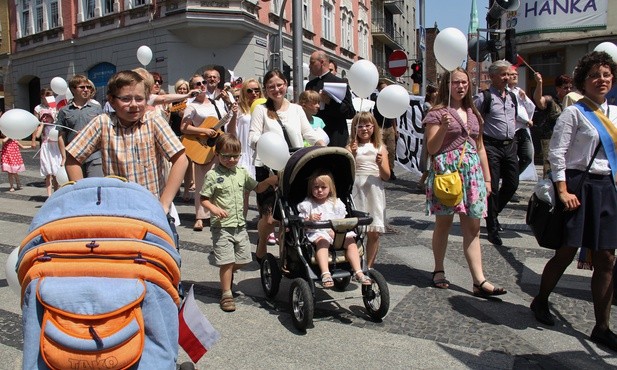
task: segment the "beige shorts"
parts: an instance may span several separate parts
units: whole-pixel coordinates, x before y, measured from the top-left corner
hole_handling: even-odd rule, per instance
[[[220,266],[233,263],[238,264],[246,264],[252,262],[251,253],[251,245],[248,234],[245,226],[241,227],[228,227],[224,228],[216,227],[211,228],[211,232],[213,244],[213,248],[215,260],[215,265]]]

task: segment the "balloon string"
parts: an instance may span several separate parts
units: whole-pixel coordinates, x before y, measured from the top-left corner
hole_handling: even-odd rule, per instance
[[[451,98],[451,77],[452,73],[449,73],[448,80],[449,78],[448,84],[448,88],[449,92],[448,97],[448,108],[450,108]]]
[[[76,133],[80,132],[79,131],[63,125],[51,123],[40,122],[41,124],[48,125],[56,126],[65,128]]]

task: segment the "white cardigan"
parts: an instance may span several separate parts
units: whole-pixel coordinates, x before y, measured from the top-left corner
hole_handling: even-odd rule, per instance
[[[308,141],[312,146],[316,142],[322,139],[318,132],[313,129],[310,124],[302,107],[293,103],[289,103],[287,111],[276,111],[286,131],[292,148],[300,148],[304,146],[303,140]],[[251,125],[249,135],[249,143],[251,147],[255,149],[258,141],[262,134],[268,132],[275,132],[284,138],[285,137],[281,126],[276,119],[269,118],[267,115],[267,108],[261,104],[256,106],[251,116]],[[255,150],[255,158],[254,165],[258,167],[263,165]]]

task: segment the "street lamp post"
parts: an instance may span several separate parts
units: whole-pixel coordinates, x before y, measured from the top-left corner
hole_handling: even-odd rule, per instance
[[[292,31],[293,39],[292,49],[293,79],[294,81],[293,88],[294,102],[304,86],[302,82],[303,78],[302,57],[303,57],[302,36],[302,0],[292,0],[292,21],[293,27]],[[286,6],[287,0],[283,0],[279,9],[278,30],[278,40],[275,46],[278,50],[272,53],[271,65],[270,69],[277,65],[279,70],[284,71],[283,51],[284,47],[283,38],[284,12]]]

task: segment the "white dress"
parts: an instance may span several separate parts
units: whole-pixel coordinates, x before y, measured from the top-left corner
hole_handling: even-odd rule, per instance
[[[242,149],[242,155],[237,165],[243,167],[248,171],[251,178],[255,179],[255,167],[253,164],[254,151],[249,142],[249,136],[251,117],[250,113],[239,113],[237,120],[237,137],[241,143]]]
[[[40,150],[39,154],[40,160],[40,173],[42,176],[55,175],[60,167],[62,158],[59,148],[56,134],[53,141],[49,136],[50,131],[56,128],[54,125],[44,125]]]
[[[376,162],[376,157],[378,153],[378,149],[370,142],[365,144],[359,144],[355,158],[356,162],[356,174],[352,192],[354,204],[356,209],[364,212],[368,212],[373,218],[373,222],[367,227],[367,231],[383,233],[385,230],[385,208],[386,204],[384,188],[384,184],[379,175],[379,168]]]
[[[305,219],[314,214],[321,214],[321,221],[336,219],[342,219],[346,218],[346,208],[343,202],[337,198],[333,203],[330,199],[320,205],[312,199],[308,198],[298,204],[297,208],[299,212],[299,216]],[[331,244],[333,243],[333,239],[328,232],[332,229],[307,229],[307,238],[312,242],[322,238],[326,240]],[[345,235],[348,237],[357,235],[351,231]]]

